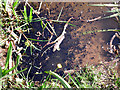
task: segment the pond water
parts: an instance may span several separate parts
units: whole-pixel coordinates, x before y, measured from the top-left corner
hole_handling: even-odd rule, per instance
[[[75,19],[71,20],[70,23],[72,23],[72,24],[77,26],[75,27],[69,25],[66,30],[65,38],[61,44],[60,47],[60,51],[58,51],[52,52],[53,47],[49,50],[47,52],[42,58],[41,55],[39,51],[34,51],[37,52],[34,56],[33,54],[32,56],[28,54],[28,57],[23,57],[24,61],[21,65],[20,67],[27,68],[31,66],[29,63],[32,63],[32,67],[29,75],[30,77],[34,76],[34,80],[41,80],[44,75],[42,74],[34,74],[37,72],[42,72],[51,70],[55,70],[57,68],[57,64],[60,63],[62,64],[63,68],[58,70],[61,71],[72,69],[76,67],[82,66],[82,67],[86,65],[86,64],[91,65],[96,65],[100,62],[102,61],[104,62],[108,62],[112,60],[113,55],[108,52],[109,44],[111,38],[114,34],[116,32],[109,32],[95,33],[83,35],[80,34],[83,32],[96,30],[107,29],[114,29],[118,28],[118,24],[119,23],[115,22],[115,18],[109,19],[104,19],[96,21],[90,22],[85,22],[80,20],[80,18],[85,19],[83,20],[88,20],[99,17],[100,16],[106,16],[112,14],[104,12],[111,9],[107,8],[108,7],[97,7],[87,6],[91,3],[74,2],[76,3],[70,2],[72,3],[62,3],[56,2],[58,3],[43,3],[42,6],[40,16],[45,17],[52,20],[56,20],[58,17],[62,7],[63,7],[63,10],[59,20],[67,21],[70,17],[75,17]],[[65,24],[63,23],[52,23],[58,36],[60,35],[63,29]],[[41,25],[40,27],[40,22],[36,22],[38,23],[32,23],[32,28],[33,26],[34,33],[31,33],[29,36],[33,38],[38,38],[33,35],[38,31],[40,31]],[[33,9],[38,9],[39,5],[39,3],[29,3],[35,8]],[[115,42],[116,43],[120,42],[116,39]],[[115,69],[120,69],[120,67],[118,67]],[[35,66],[39,67],[39,69],[35,67]]]

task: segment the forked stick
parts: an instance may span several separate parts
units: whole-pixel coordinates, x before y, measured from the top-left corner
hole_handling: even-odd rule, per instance
[[[56,50],[60,50],[59,46],[64,39],[65,38],[65,34],[66,32],[65,31],[67,27],[69,22],[70,22],[71,18],[72,20],[73,18],[72,16],[67,22],[64,27],[62,34],[54,41],[50,43],[49,41],[44,47],[51,44],[53,44],[55,45],[53,45],[49,48],[54,47],[53,50],[54,53]],[[43,52],[41,56],[43,56],[43,54],[49,49],[46,49],[45,52]],[[56,44],[54,44],[54,43],[55,43]]]
[[[72,16],[67,22],[64,27],[62,34],[54,41],[53,41],[55,44],[53,50],[54,53],[57,49],[59,51],[60,50],[59,46],[62,42],[64,40],[66,31],[65,31],[67,27],[69,22],[70,22],[71,18],[72,20],[73,18]]]

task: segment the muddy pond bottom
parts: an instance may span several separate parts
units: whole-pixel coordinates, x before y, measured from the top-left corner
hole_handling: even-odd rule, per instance
[[[71,22],[74,26],[75,25],[77,26],[75,27],[69,25],[66,30],[65,38],[61,44],[60,47],[60,51],[57,51],[53,52],[52,50],[53,48],[47,51],[47,53],[42,57],[39,55],[36,56],[38,57],[31,57],[31,56],[26,59],[25,58],[25,63],[27,59],[27,61],[29,64],[31,61],[33,65],[33,66],[30,71],[30,77],[35,76],[34,78],[35,82],[36,80],[40,80],[42,79],[44,75],[40,74],[35,74],[36,72],[40,73],[46,71],[52,70],[53,71],[57,68],[57,64],[59,63],[62,64],[62,69],[57,70],[59,71],[63,71],[66,70],[73,69],[76,67],[83,67],[87,64],[88,65],[97,65],[101,62],[111,62],[114,56],[108,52],[109,44],[111,38],[114,34],[116,32],[99,32],[83,35],[81,34],[84,32],[92,31],[96,30],[107,29],[113,29],[118,28],[118,23],[114,21],[115,18],[110,19],[106,19],[90,22],[84,22],[79,19],[80,18],[85,19],[83,20],[88,20],[99,17],[100,16],[106,16],[110,14],[105,12],[106,11],[110,8],[104,7],[97,7],[87,6],[91,3],[74,3],[70,2],[72,3],[42,3],[43,7],[42,7],[40,16],[46,17],[50,19],[56,20],[57,19],[62,7],[63,7],[63,10],[59,20],[63,20],[66,21],[71,17],[76,17],[76,19],[71,20],[70,24]],[[63,29],[64,25],[64,22],[63,24],[53,23],[54,28],[58,36],[60,35]],[[38,31],[40,29],[38,27],[40,23],[33,23],[33,29],[34,27],[35,31]],[[30,65],[28,65],[24,63],[24,64],[20,65],[23,67],[30,67]],[[119,40],[117,39],[114,41],[114,45],[115,44],[119,43]],[[120,70],[120,66],[115,68],[119,71]],[[49,7],[49,11],[46,10],[47,6]],[[31,60],[31,59],[35,61],[32,62]],[[36,5],[36,10],[37,8],[37,3]],[[38,67],[40,68],[35,68]]]

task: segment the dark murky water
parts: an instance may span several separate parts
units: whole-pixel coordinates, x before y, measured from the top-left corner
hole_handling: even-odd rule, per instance
[[[114,20],[115,18],[110,19],[106,19],[92,22],[89,22],[89,23],[81,21],[79,18],[86,20],[92,19],[101,16],[106,16],[110,14],[105,12],[106,11],[109,9],[106,7],[96,7],[88,6],[89,3],[74,3],[70,2],[72,3],[43,3],[42,5],[41,12],[40,16],[45,17],[49,19],[53,19],[56,20],[60,12],[62,7],[63,7],[63,10],[60,19],[61,20],[67,21],[70,17],[74,17],[77,19],[73,19],[70,23],[71,23],[77,26],[75,27],[69,25],[66,30],[67,34],[66,32],[65,38],[60,46],[61,50],[60,51],[52,52],[52,49],[48,51],[47,52],[41,59],[41,56],[39,54],[26,57],[25,58],[24,62],[27,62],[20,65],[23,67],[30,67],[29,63],[32,63],[33,66],[30,72],[30,76],[35,76],[34,79],[35,80],[42,80],[40,79],[44,76],[42,74],[38,75],[35,75],[36,72],[42,72],[48,70],[54,70],[57,68],[57,64],[60,63],[62,64],[63,68],[62,70],[75,68],[75,66],[85,66],[86,64],[90,65],[92,64],[96,65],[101,61],[105,62],[106,61],[111,61],[112,54],[111,56],[110,52],[109,54],[107,48],[109,47],[107,44],[110,40],[114,32],[110,32],[94,33],[85,35],[81,35],[82,32],[89,31],[104,29],[111,29],[118,28],[118,22],[117,24]],[[64,23],[63,24],[59,23],[53,23],[53,25],[55,29],[58,36],[59,36],[63,29]],[[40,27],[40,22],[36,23],[33,23],[33,24],[34,33],[31,34],[32,36],[29,37],[36,38],[38,37],[34,37],[34,34],[35,33],[40,30],[41,26]],[[39,4],[37,3],[31,3],[31,5],[33,5],[35,9],[38,9]],[[34,66],[41,67],[40,69],[35,68]],[[41,52],[35,51],[36,52],[40,53]],[[118,40],[115,41],[118,42]]]

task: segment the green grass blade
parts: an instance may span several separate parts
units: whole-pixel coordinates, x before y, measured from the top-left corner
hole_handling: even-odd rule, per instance
[[[117,7],[117,9],[108,11],[104,11],[107,12],[119,12],[120,11]]]
[[[59,20],[60,17],[63,9],[63,7],[62,7],[57,20]]]
[[[19,0],[15,0],[17,1],[14,1],[13,6],[13,8],[17,5]]]
[[[2,23],[2,19],[0,19],[0,27],[1,25],[0,29],[3,25],[4,27],[3,21]],[[0,13],[1,15],[1,11]]]
[[[32,21],[33,15],[32,17],[33,8],[31,6],[30,11],[29,22],[33,22]]]
[[[0,78],[2,78],[2,70],[0,65]],[[0,90],[2,87],[2,81],[0,79]]]
[[[46,71],[46,73],[48,73],[52,75],[58,79],[63,85],[65,88],[71,88],[71,86],[60,76],[58,74],[51,71]]]
[[[49,40],[40,40],[29,38],[28,37],[29,40],[36,41],[45,42]]]
[[[2,76],[2,69],[0,65],[0,79]]]
[[[45,28],[46,28],[47,24],[47,22],[43,28],[43,32]]]
[[[69,72],[68,74],[69,76],[72,81],[77,88],[79,88],[79,87],[70,74]]]
[[[55,35],[57,36],[57,35],[54,29],[50,24],[47,20],[47,22],[48,24],[52,30]]]
[[[16,30],[18,30],[23,29],[21,28],[25,26],[29,24],[27,23],[24,24],[16,28],[14,29]]]
[[[115,7],[120,7],[120,5],[118,4],[91,4],[88,6],[102,6]]]
[[[38,22],[42,20],[46,20],[48,18],[42,18],[44,19],[39,20],[41,19],[33,19],[32,22]]]
[[[43,29],[43,24],[41,19],[40,22],[41,20],[41,25]]]
[[[32,46],[30,44],[30,52],[32,56]]]
[[[3,71],[6,70],[7,70],[9,62],[10,58],[11,60],[12,52],[12,43],[10,42],[7,54],[6,63],[5,62],[5,67]]]
[[[24,11],[23,15],[26,22],[28,23],[28,19],[27,14],[26,6],[24,6]]]
[[[33,22],[37,22],[42,20],[46,20],[48,18],[42,18],[44,19],[39,20],[41,19],[33,19]],[[52,20],[50,21],[57,22],[61,22],[66,23],[68,22],[66,21],[62,21]],[[75,27],[77,26],[70,23],[68,23],[70,25]],[[43,26],[42,22],[41,25],[42,26]]]
[[[28,70],[26,78],[26,81],[28,81],[28,77],[32,67],[31,65],[30,68]]]
[[[20,57],[19,55],[17,56],[16,65],[10,69],[5,71],[2,76],[6,75],[7,74],[11,71],[15,69],[15,67],[16,69],[19,63]]]
[[[47,84],[46,83],[49,78],[49,75],[48,75],[44,83],[43,82],[42,88],[46,88]]]
[[[62,21],[52,20],[50,21],[57,22],[61,22],[66,23],[68,22],[66,21]],[[75,27],[77,26],[70,23],[68,23],[70,25]]]
[[[7,0],[2,0],[3,4],[4,2],[5,9],[6,11]],[[0,2],[1,2],[1,1],[0,0]]]
[[[102,29],[104,30],[97,30],[93,31],[83,32],[82,35],[84,35],[96,32],[103,32],[116,31],[120,31],[120,30],[112,29],[107,29],[109,30]]]
[[[114,17],[119,16],[119,13],[114,13],[116,14],[113,14],[109,16],[103,17],[102,19],[110,18]]]
[[[3,79],[14,75],[24,71],[28,69],[26,68],[20,71],[15,72],[15,73],[4,76],[1,78],[0,77],[0,81],[3,80]]]
[[[18,22],[19,20],[17,14],[15,11],[14,7],[13,10],[12,8],[13,14],[17,20]]]
[[[76,76],[75,79],[77,82],[79,86],[79,88],[82,88],[80,83],[77,78]]]
[[[32,44],[31,45],[32,47],[39,51],[42,51],[36,47]]]

